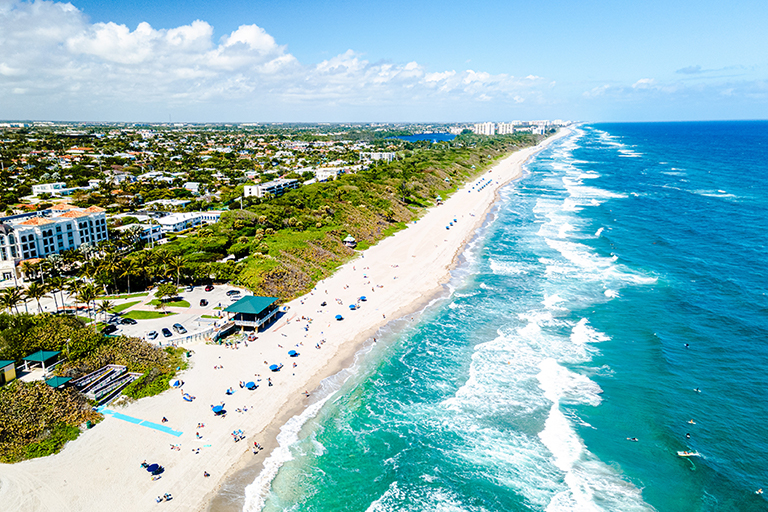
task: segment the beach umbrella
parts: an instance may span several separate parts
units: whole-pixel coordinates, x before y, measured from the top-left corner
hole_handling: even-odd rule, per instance
[[[350,310],[355,310],[357,308],[356,305],[352,304],[350,304],[349,307]]]
[[[153,463],[146,468],[147,471],[151,473],[156,471],[160,468],[159,464]]]
[[[289,356],[292,357],[296,357],[300,354],[298,352],[294,350],[290,350],[288,353]]]
[[[343,320],[343,319],[342,315],[336,315],[335,318],[338,322],[339,321]]]
[[[218,405],[213,407],[212,410],[215,414],[217,414],[221,413],[224,409],[222,405]]]
[[[359,300],[364,302],[368,300],[367,299],[366,296],[361,296],[359,299]]]
[[[249,381],[249,382],[245,384],[245,386],[247,389],[252,390],[256,388],[257,387],[253,381]]]
[[[281,369],[282,365],[278,366],[277,364],[273,364],[269,366],[269,369],[274,372],[278,371]]]

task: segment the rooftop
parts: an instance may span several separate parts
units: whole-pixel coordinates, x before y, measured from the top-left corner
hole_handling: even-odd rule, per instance
[[[241,313],[258,315],[278,300],[278,298],[274,297],[245,296],[238,301],[226,308],[224,311],[231,313]]]

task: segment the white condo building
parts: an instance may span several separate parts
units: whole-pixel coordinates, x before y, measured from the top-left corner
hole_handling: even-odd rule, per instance
[[[297,179],[284,179],[280,178],[272,181],[256,185],[249,185],[244,187],[244,197],[254,196],[261,198],[268,194],[275,196],[282,195],[286,190],[298,188],[299,184]]]
[[[474,125],[473,130],[474,134],[483,135],[491,136],[496,134],[496,129],[495,123],[491,122],[487,122],[483,123],[478,123]]]
[[[49,216],[40,216],[0,223],[0,274],[4,280],[12,277],[15,266],[24,260],[40,258],[69,249],[75,249],[84,243],[96,244],[108,239],[105,210],[94,206],[84,209],[67,204],[61,203],[51,207]]]

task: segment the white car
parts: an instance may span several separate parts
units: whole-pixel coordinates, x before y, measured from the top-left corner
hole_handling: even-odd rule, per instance
[[[158,332],[154,330],[147,333],[146,338],[149,340],[155,340],[158,336]]]

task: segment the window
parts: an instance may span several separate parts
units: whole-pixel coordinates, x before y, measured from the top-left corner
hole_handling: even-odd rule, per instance
[[[56,226],[56,232],[59,233],[62,231],[61,226]]]

